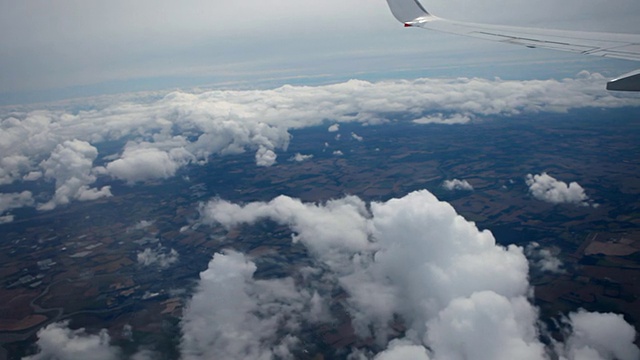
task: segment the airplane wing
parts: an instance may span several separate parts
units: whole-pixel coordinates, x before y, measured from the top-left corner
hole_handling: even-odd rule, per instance
[[[505,43],[521,45],[532,48],[536,47],[620,59],[640,61],[640,34],[601,33],[544,29],[471,23],[454,21],[440,18],[431,14],[416,0],[386,0],[394,16],[407,27],[417,27]],[[632,91],[640,91],[640,68],[639,69],[607,82],[607,90]]]

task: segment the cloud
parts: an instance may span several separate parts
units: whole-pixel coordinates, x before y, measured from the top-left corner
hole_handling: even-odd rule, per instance
[[[366,204],[356,197],[350,196],[320,204],[305,203],[282,195],[269,202],[253,202],[242,206],[218,199],[203,205],[200,210],[203,221],[221,224],[228,228],[268,219],[289,226],[294,233],[292,241],[302,243],[320,265],[317,270],[324,273],[325,283],[348,294],[344,302],[357,335],[363,338],[374,337],[379,346],[387,349],[376,355],[375,359],[396,359],[408,354],[423,359],[547,359],[551,353],[562,356],[587,346],[603,359],[610,359],[610,349],[597,345],[607,341],[607,335],[599,331],[584,333],[581,329],[592,326],[581,321],[581,317],[571,316],[567,322],[566,342],[550,347],[540,341],[538,311],[529,301],[528,264],[522,248],[512,245],[505,247],[497,245],[490,231],[483,231],[457,214],[450,204],[440,201],[427,190],[411,193],[401,198]],[[612,327],[624,334],[615,348],[628,349],[632,355],[638,348],[632,343],[636,332],[619,317]],[[242,282],[249,281],[253,268],[237,254],[235,265],[210,266],[213,275],[222,277],[238,264],[245,274]],[[257,300],[244,292],[239,298],[251,305],[234,314],[226,323],[242,322],[250,314]],[[224,300],[214,305],[203,300],[199,304],[198,313],[219,313]],[[400,317],[407,329],[402,339],[390,340],[397,334],[391,326]],[[263,349],[267,344],[251,345],[257,337],[242,336],[235,339],[250,339],[248,345]],[[355,350],[352,358],[369,358],[363,351]],[[197,329],[183,328],[185,335],[201,333]],[[310,291],[316,284],[306,284]],[[204,275],[201,284],[206,282]]]
[[[75,330],[68,329],[68,321],[63,322],[53,323],[38,331],[38,340],[36,344],[40,351],[35,355],[22,358],[26,360],[48,360],[52,359],[61,360],[82,360],[86,359],[105,360],[114,360],[119,359],[120,352],[118,348],[110,346],[110,337],[105,329],[101,330],[98,334],[87,334],[83,328]]]
[[[293,334],[300,329],[303,314],[308,313],[311,296],[309,292],[297,288],[291,278],[264,280],[255,280],[253,276],[257,268],[255,264],[247,259],[240,253],[230,251],[223,253],[216,253],[205,271],[201,272],[198,288],[187,306],[181,324],[182,328],[181,351],[184,360],[220,358],[225,359],[270,359],[274,358],[293,359],[291,351],[298,346],[299,340]]]
[[[454,114],[449,117],[445,117],[441,114],[436,114],[428,116],[413,120],[412,122],[418,124],[445,124],[449,125],[460,124],[464,124],[468,123],[472,121],[472,117],[467,114]]]
[[[304,155],[300,153],[296,153],[294,156],[289,159],[291,161],[302,162],[310,159],[313,158],[313,155]]]
[[[154,249],[149,248],[145,248],[145,250],[137,254],[137,259],[138,263],[144,266],[151,266],[153,265],[163,269],[167,268],[178,261],[179,255],[177,251],[173,249],[169,250],[160,245]]]
[[[351,133],[351,137],[357,141],[361,142],[362,140],[363,142],[363,137],[360,136],[353,132]]]
[[[107,329],[102,329],[96,334],[89,333],[83,328],[72,330],[69,326],[69,321],[63,321],[50,324],[38,331],[36,346],[38,350],[37,354],[21,358],[24,360],[83,360],[87,359],[104,360],[118,360],[122,359],[141,360],[150,360],[159,358],[157,353],[148,349],[140,349],[134,353],[129,357],[125,357],[121,348],[110,343],[110,339]],[[130,333],[131,327],[126,325],[124,329]]]
[[[417,360],[429,360],[430,358],[426,350],[423,346],[417,345],[405,340],[392,340],[387,349],[375,356],[374,360],[404,360],[408,359]]]
[[[276,162],[277,156],[274,152],[274,151],[261,146],[256,153],[255,157],[256,159],[256,165],[260,166],[267,167],[274,165]]]
[[[38,209],[43,210],[49,210],[53,209],[57,206],[67,204],[73,199],[83,201],[94,200],[99,198],[112,196],[110,190],[110,186],[105,186],[100,189],[88,187],[98,179],[92,172],[93,161],[97,158],[98,152],[96,148],[87,142],[73,139],[75,140],[69,140],[57,145],[48,159],[40,163],[40,167],[44,170],[44,175],[46,179],[51,179],[55,180],[56,189],[52,199],[46,203],[38,205]]]
[[[465,117],[482,118],[542,112],[565,112],[576,107],[613,108],[638,105],[637,98],[632,95],[607,93],[601,86],[602,76],[585,72],[573,79],[520,81],[490,80],[475,78],[402,80],[371,82],[356,80],[321,86],[283,86],[275,89],[243,91],[201,91],[119,95],[110,98],[84,99],[82,105],[92,110],[77,110],[72,103],[53,104],[50,109],[43,109],[38,105],[22,111],[0,110],[0,184],[19,184],[26,181],[54,180],[57,188],[48,201],[38,206],[43,211],[74,200],[87,200],[110,196],[110,187],[92,188],[97,179],[110,177],[130,183],[172,177],[185,166],[205,164],[211,156],[227,156],[252,151],[258,166],[274,165],[279,151],[286,151],[291,140],[290,130],[321,126],[329,119],[334,123],[329,128],[338,130],[340,124],[349,123],[377,125],[395,121],[412,121],[446,114],[447,118]],[[121,147],[108,153],[98,153],[106,141]]]
[[[130,183],[152,179],[167,178],[174,176],[177,170],[184,164],[188,163],[184,158],[180,159],[176,159],[168,152],[156,148],[132,147],[127,147],[120,158],[107,164],[106,169],[107,173],[118,179],[125,180]]]
[[[142,220],[140,221],[131,228],[134,230],[143,230],[148,228],[152,226],[155,222],[154,220],[148,221],[150,220]]]
[[[31,206],[35,203],[31,191],[24,191],[20,193],[0,193],[0,224],[4,223],[8,223],[14,220],[13,215],[5,214],[7,212],[13,209],[27,206]]]
[[[576,182],[572,182],[568,185],[564,182],[556,179],[544,172],[542,174],[536,175],[528,174],[526,178],[526,183],[529,187],[529,190],[533,197],[539,200],[556,204],[567,203],[588,206],[588,197],[585,193],[583,188]]]
[[[460,190],[467,191],[473,191],[474,189],[472,185],[466,180],[452,179],[454,180],[445,180],[442,185],[443,188],[450,191]]]
[[[610,313],[591,313],[584,310],[569,314],[568,322],[573,330],[568,339],[558,352],[564,355],[561,359],[572,360],[586,359],[623,360],[631,360],[640,358],[640,350],[634,344],[636,333],[635,329],[625,321],[621,315]]]
[[[525,247],[525,253],[533,266],[541,271],[555,273],[564,273],[563,264],[561,260],[555,256],[549,249],[545,249],[541,248],[540,244],[536,242],[532,242]]]
[[[338,156],[342,156],[345,154],[340,150],[335,150],[334,152],[333,150],[333,155]]]
[[[329,132],[335,132],[339,131],[340,124],[331,124],[333,125],[329,126],[328,131]]]

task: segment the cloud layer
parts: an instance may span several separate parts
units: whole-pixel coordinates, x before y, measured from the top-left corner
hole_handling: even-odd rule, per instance
[[[188,164],[203,164],[212,156],[222,156],[254,151],[257,166],[274,166],[280,151],[286,151],[291,139],[290,130],[322,125],[331,120],[330,130],[338,130],[341,123],[381,124],[392,121],[419,121],[447,114],[448,119],[472,119],[547,111],[560,112],[587,106],[608,108],[639,105],[637,98],[627,94],[615,94],[602,90],[600,82],[604,81],[600,75],[583,72],[576,79],[520,81],[473,79],[426,79],[371,82],[356,80],[330,85],[310,87],[285,86],[269,90],[235,91],[209,91],[197,93],[173,92],[160,97],[122,99],[88,110],[77,111],[43,110],[4,112],[0,125],[0,184],[28,183],[34,181],[49,181],[55,183],[55,190],[46,201],[36,204],[43,211],[76,200],[91,200],[112,195],[110,187],[92,187],[99,177],[116,179],[131,183],[171,177]],[[98,149],[107,141],[122,146],[113,153],[101,153]],[[352,138],[358,140],[359,136],[353,133]]]

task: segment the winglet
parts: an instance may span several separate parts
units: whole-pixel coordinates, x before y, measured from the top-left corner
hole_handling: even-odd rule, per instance
[[[389,6],[392,13],[398,21],[405,24],[410,26],[412,22],[420,18],[429,17],[431,16],[417,0],[386,0]]]
[[[640,91],[640,69],[639,69],[623,75],[619,77],[608,82],[606,86],[607,90],[622,91]]]

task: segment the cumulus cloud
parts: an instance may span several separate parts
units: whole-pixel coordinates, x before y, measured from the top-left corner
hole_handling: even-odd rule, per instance
[[[110,337],[105,329],[101,330],[98,334],[89,334],[82,328],[75,330],[71,330],[68,326],[68,322],[63,322],[53,323],[38,331],[38,338],[37,345],[39,352],[35,355],[22,358],[26,360],[82,360],[86,359],[107,360],[114,360],[119,359],[120,352],[119,349],[110,345]]]
[[[474,189],[472,185],[466,180],[452,179],[454,180],[445,180],[442,185],[443,188],[450,191],[460,190],[467,191],[473,191]]]
[[[151,147],[136,147],[127,147],[120,158],[107,164],[106,169],[109,174],[116,178],[124,180],[130,183],[152,179],[172,177],[176,173],[177,169],[187,162],[184,158],[176,158],[169,152]]]
[[[171,265],[177,262],[179,258],[179,255],[177,251],[173,249],[169,250],[160,245],[154,249],[150,248],[145,248],[145,250],[137,254],[137,259],[138,263],[144,266],[156,266],[162,269],[168,268]]]
[[[248,151],[255,152],[256,165],[273,166],[278,151],[286,150],[291,139],[290,130],[323,125],[329,118],[333,123],[328,129],[337,131],[343,123],[380,124],[391,121],[403,121],[457,123],[476,118],[543,112],[565,112],[570,109],[587,107],[608,108],[639,105],[633,94],[616,94],[604,91],[602,75],[583,72],[576,79],[516,81],[490,80],[476,78],[400,80],[373,82],[357,80],[322,86],[284,86],[276,89],[244,91],[203,91],[195,93],[176,91],[160,96],[116,96],[111,103],[100,100],[92,110],[68,110],[62,105],[53,105],[50,109],[34,108],[28,111],[0,111],[0,185],[26,181],[54,180],[57,188],[49,201],[40,205],[40,209],[50,209],[73,200],[88,200],[109,196],[110,188],[91,188],[97,176],[108,176],[131,183],[174,176],[181,168],[190,164],[205,164],[210,156],[239,154]],[[99,144],[106,142],[125,144],[116,153],[98,154]],[[106,164],[93,166],[98,157]]]
[[[572,182],[568,185],[564,182],[556,179],[544,172],[542,174],[536,175],[528,174],[526,178],[526,183],[529,187],[529,190],[533,197],[537,199],[555,204],[566,203],[589,206],[588,197],[585,193],[583,188],[576,182]]]
[[[293,359],[292,351],[299,345],[299,340],[292,334],[299,330],[305,313],[309,313],[309,308],[312,297],[308,291],[296,288],[292,278],[286,278],[266,280],[255,280],[253,276],[257,268],[255,264],[240,253],[230,251],[223,253],[217,253],[209,263],[208,269],[201,273],[198,288],[186,308],[182,321],[183,336],[181,342],[182,358],[186,360],[219,358],[224,359]]]
[[[289,159],[290,161],[301,162],[308,160],[314,157],[312,156],[314,155],[304,155],[300,153],[296,153],[294,156]]]
[[[328,132],[335,132],[339,131],[340,125],[341,124],[332,124],[330,127],[329,125]]]
[[[338,156],[342,156],[345,154],[340,150],[335,150],[334,152],[333,150],[333,155]]]
[[[37,335],[38,339],[36,345],[38,351],[35,355],[24,357],[23,360],[83,360],[87,359],[104,360],[118,360],[122,359],[141,360],[150,360],[159,358],[157,353],[148,349],[141,349],[132,354],[131,356],[125,357],[121,348],[110,343],[111,338],[108,333],[107,329],[101,329],[98,333],[94,334],[89,333],[83,328],[73,330],[69,326],[68,320],[50,324],[38,331]],[[125,326],[125,331],[131,332],[131,326]]]
[[[351,133],[351,137],[357,141],[361,142],[362,140],[363,142],[363,137],[360,136],[353,132]]]
[[[227,228],[268,219],[289,226],[294,233],[293,241],[302,243],[322,266],[332,285],[347,293],[345,304],[357,335],[363,338],[373,337],[384,350],[375,359],[398,359],[409,354],[419,359],[548,359],[550,352],[562,357],[577,347],[571,344],[588,344],[601,359],[610,359],[609,348],[598,347],[598,342],[607,341],[600,332],[584,334],[576,316],[568,319],[567,343],[558,343],[553,349],[541,342],[537,309],[529,302],[528,264],[522,248],[513,245],[506,247],[498,246],[490,231],[483,231],[457,214],[448,203],[438,201],[430,192],[424,190],[411,193],[402,198],[366,204],[356,197],[350,196],[320,204],[308,204],[282,195],[269,202],[254,202],[242,206],[218,199],[202,206],[201,214],[204,221],[222,224]],[[391,325],[398,317],[402,318],[407,330],[402,339],[388,341],[396,334]],[[637,351],[633,341],[636,332],[624,336],[616,346]],[[615,325],[617,329],[634,329],[620,318]],[[369,358],[361,351],[355,351],[351,358]],[[202,302],[204,312],[211,311],[211,305]],[[195,331],[188,328],[183,330],[187,337]],[[249,310],[245,309],[239,316],[243,318]],[[215,304],[215,312],[222,311]]]
[[[407,359],[418,360],[429,360],[430,358],[424,346],[414,344],[410,341],[404,340],[392,340],[389,345],[388,348],[375,356],[373,360],[403,360]]]
[[[633,344],[637,333],[634,328],[625,321],[621,315],[610,313],[590,313],[584,310],[570,314],[567,322],[572,329],[570,336],[564,344],[557,344],[562,360],[598,359],[609,360],[631,360],[640,358],[640,349]]]
[[[92,172],[93,162],[96,158],[98,154],[97,149],[88,142],[74,139],[57,145],[47,160],[41,162],[40,166],[44,171],[45,178],[55,180],[56,189],[52,199],[47,202],[38,206],[39,210],[50,210],[59,205],[67,204],[73,199],[82,201],[93,200],[103,197],[113,196],[110,191],[110,186],[105,186],[100,189],[90,188],[89,185],[93,184],[97,178]]]
[[[560,273],[564,273],[563,265],[562,261],[553,254],[551,250],[547,249],[541,248],[540,244],[536,242],[532,242],[525,247],[525,253],[529,259],[531,264],[536,268],[543,272]]]
[[[277,156],[274,152],[274,151],[261,146],[256,153],[255,157],[256,159],[256,165],[260,166],[267,167],[271,166],[276,163]]]

